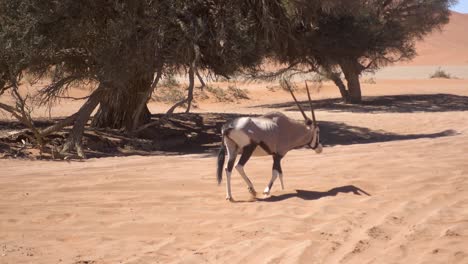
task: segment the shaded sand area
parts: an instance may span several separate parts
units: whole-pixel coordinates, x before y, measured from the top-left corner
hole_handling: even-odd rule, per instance
[[[225,187],[215,185],[215,152],[192,155],[168,156],[161,155],[102,158],[78,162],[29,161],[25,160],[0,160],[0,263],[136,263],[410,263],[468,263],[468,80],[409,80],[403,81],[386,81],[364,85],[365,105],[356,107],[341,104],[336,100],[337,90],[329,84],[313,91],[318,104],[317,117],[323,126],[322,139],[328,146],[320,156],[307,149],[291,151],[284,160],[285,190],[280,190],[278,182],[273,188],[271,197],[252,201],[245,184],[236,172],[233,176],[233,194],[236,204],[225,201]],[[256,114],[278,110],[300,120],[299,114],[285,91],[267,92],[265,83],[250,86],[250,100],[228,105],[221,103],[200,103],[197,112]],[[245,167],[258,192],[264,188],[271,175],[271,157],[254,157]],[[159,104],[151,106],[152,110],[165,108]],[[304,93],[299,93],[300,100],[306,98]]]

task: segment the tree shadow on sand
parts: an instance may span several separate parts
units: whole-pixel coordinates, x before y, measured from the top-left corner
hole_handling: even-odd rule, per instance
[[[413,95],[397,95],[387,96],[363,97],[363,102],[359,105],[349,104],[343,103],[340,98],[318,100],[314,100],[314,107],[317,109],[335,112],[371,113],[402,113],[425,112],[439,112],[462,111],[468,111],[468,97],[449,94],[417,94]],[[275,108],[284,108],[285,111],[297,111],[297,105],[293,102],[289,102],[285,103],[274,104],[254,106],[277,109]],[[308,109],[309,105],[308,101],[303,101],[299,103],[304,109]]]
[[[202,154],[206,157],[213,157],[219,148],[221,141],[221,127],[227,122],[242,115],[231,113],[191,113],[189,114],[175,114],[168,120],[163,118],[163,115],[153,115],[152,120],[155,124],[137,135],[132,137],[117,130],[103,130],[90,128],[84,133],[83,144],[88,158],[97,157],[140,155],[146,156],[161,155]],[[352,126],[342,123],[320,121],[321,133],[321,142],[326,146],[360,144],[427,138],[435,138],[455,135],[456,131],[448,130],[437,133],[403,135],[373,130],[363,127]],[[17,122],[5,121],[0,121],[0,153],[15,152],[21,148],[23,140],[27,139],[26,134],[19,134],[15,136],[5,136],[9,132],[25,129],[23,125]],[[61,132],[48,136],[48,140],[55,146],[60,146],[67,137],[69,132],[69,127]],[[37,122],[40,127],[52,124],[54,120]]]
[[[419,139],[428,138],[436,138],[456,135],[458,133],[453,130],[447,130],[436,133],[422,134],[408,134],[404,135],[392,133],[380,130],[372,130],[368,128],[348,125],[344,123],[328,122],[321,121],[320,124],[321,141],[324,146],[345,145],[374,143],[394,141]]]
[[[207,113],[202,115],[192,114],[182,114],[172,121],[172,128],[165,129],[179,129],[183,130],[185,134],[190,133],[196,134],[195,137],[190,138],[182,145],[166,147],[165,151],[174,151],[180,153],[204,153],[208,156],[213,156],[219,148],[221,141],[221,129],[222,125],[229,121],[243,115],[219,113]],[[320,122],[321,135],[321,141],[324,146],[344,145],[373,143],[428,138],[436,138],[457,135],[456,131],[452,130],[448,130],[436,133],[422,134],[411,134],[401,135],[380,130],[378,131],[363,127],[351,126],[344,123],[328,122]],[[165,133],[160,130],[159,133]]]
[[[341,193],[352,193],[356,195],[361,195],[363,194],[367,196],[371,196],[370,194],[360,188],[353,185],[343,186],[334,188],[324,192],[312,191],[302,190],[298,190],[294,193],[289,193],[276,196],[273,195],[267,198],[257,199],[257,201],[266,202],[277,202],[293,198],[299,198],[305,200],[317,200],[322,198],[336,196]]]

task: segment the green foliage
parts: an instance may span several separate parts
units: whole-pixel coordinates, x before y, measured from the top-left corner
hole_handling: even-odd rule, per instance
[[[308,64],[313,70],[340,71],[357,74],[365,70],[371,71],[399,60],[410,59],[415,56],[414,42],[433,30],[439,28],[448,21],[450,0],[367,1],[323,0],[222,1],[200,0],[149,1],[63,0],[0,0],[0,87],[20,81],[24,72],[34,74],[36,80],[49,74],[53,83],[41,91],[45,102],[64,93],[71,83],[92,82],[106,86],[105,100],[101,100],[100,107],[111,107],[112,116],[120,115],[114,108],[131,109],[145,99],[128,94],[145,94],[151,87],[151,81],[156,72],[170,73],[184,71],[195,59],[198,70],[226,77],[235,75],[245,70],[256,71],[266,57],[291,64]]]
[[[154,100],[158,102],[163,102],[168,104],[171,103],[175,103],[180,101],[184,99],[185,97],[185,89],[181,88],[177,86],[164,86],[159,88],[153,97]]]
[[[168,74],[162,81],[161,86],[168,87],[178,87],[179,85],[179,83],[176,78],[174,74]]]
[[[328,3],[317,1],[296,0],[289,2],[295,5],[296,12],[291,14],[291,20],[300,25],[300,31],[291,31],[293,49],[276,51],[290,62],[301,61],[323,67],[332,67],[342,64],[342,60],[351,60],[364,66],[358,70],[373,70],[400,60],[407,60],[415,57],[415,49],[414,42],[447,23],[450,15],[449,7],[455,1],[445,0],[421,1],[417,0],[399,1],[362,0],[356,1],[332,1]]]
[[[230,86],[226,89],[221,88],[217,86],[207,85],[203,91],[197,90],[195,93],[195,98],[198,100],[207,100],[212,97],[219,102],[236,102],[240,100],[249,100],[248,92],[246,89],[242,89],[235,86]],[[186,90],[185,87],[177,85],[161,85],[157,90],[157,91],[152,98],[158,102],[162,102],[167,104],[171,104],[182,101],[185,97]]]
[[[439,78],[452,79],[456,77],[454,77],[450,74],[443,70],[439,67],[435,72],[430,75],[431,80],[433,78]]]
[[[231,102],[232,100],[228,95],[223,89],[219,87],[215,87],[210,85],[205,86],[205,90],[209,93],[213,95],[218,102],[224,102],[226,101]]]
[[[375,78],[371,77],[369,78],[367,78],[362,81],[363,83],[370,84],[376,84],[376,82]]]
[[[242,89],[235,86],[230,86],[225,90],[219,87],[209,85],[205,87],[205,89],[209,95],[210,94],[219,102],[236,102],[240,100],[249,100],[248,92],[246,89]]]
[[[14,82],[21,83],[24,71],[34,75],[35,81],[47,76],[52,76],[50,85],[41,89],[42,101],[48,102],[64,94],[71,84],[89,82],[106,87],[100,99],[99,110],[94,118],[93,126],[128,127],[134,118],[136,109],[148,98],[144,96],[151,93],[151,82],[156,73],[178,73],[185,70],[195,59],[197,70],[227,77],[240,72],[244,69],[255,69],[262,61],[274,41],[277,17],[271,17],[272,11],[282,13],[281,1],[227,1],[193,0],[156,1],[144,0],[126,1],[84,0],[80,1],[68,0],[59,1],[53,0],[0,0],[0,95],[4,87]]]
[[[246,100],[250,99],[248,95],[248,91],[244,89],[239,88],[235,86],[229,86],[227,91],[229,95],[233,97],[237,100],[241,100],[242,99]]]
[[[393,63],[404,60],[411,60],[416,55],[414,43],[429,33],[440,28],[449,21],[450,12],[449,7],[456,1],[450,0],[442,0],[422,1],[418,0],[398,1],[363,0],[355,1],[333,1],[329,9],[322,7],[318,9],[316,1],[295,0],[297,13],[293,13],[293,20],[300,24],[301,31],[293,32],[291,37],[294,48],[289,49],[287,53],[283,51],[277,51],[283,56],[278,56],[291,64],[303,63],[316,70],[329,72],[334,82],[339,88],[344,100],[353,103],[359,103],[361,99],[359,76],[363,71],[371,72]],[[342,72],[347,81],[347,86],[335,75]]]

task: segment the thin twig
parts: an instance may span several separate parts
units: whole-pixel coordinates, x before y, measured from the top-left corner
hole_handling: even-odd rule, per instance
[[[90,96],[80,97],[63,96],[62,96],[55,96],[56,98],[63,99],[79,100],[84,100],[89,99]]]

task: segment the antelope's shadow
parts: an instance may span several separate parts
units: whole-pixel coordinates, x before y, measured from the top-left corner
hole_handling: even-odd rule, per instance
[[[276,196],[273,195],[267,198],[257,199],[258,201],[265,202],[277,202],[293,198],[299,198],[305,200],[318,200],[322,198],[335,196],[341,193],[352,193],[356,195],[362,195],[371,196],[370,194],[360,188],[353,185],[345,185],[347,186],[336,187],[324,192],[312,191],[302,190],[298,190],[294,193],[289,193]]]

